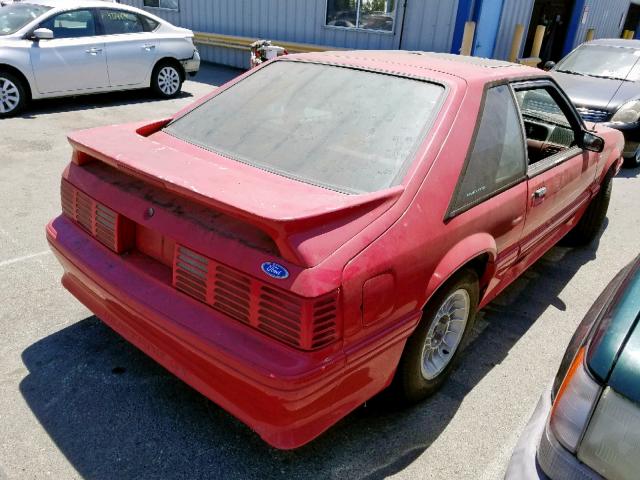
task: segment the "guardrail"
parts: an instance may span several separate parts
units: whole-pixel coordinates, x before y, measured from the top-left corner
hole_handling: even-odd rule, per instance
[[[194,32],[194,42],[201,45],[228,48],[250,52],[250,44],[258,40],[258,38],[236,36],[201,32]],[[270,39],[274,45],[282,46],[290,53],[301,53],[318,52],[334,50],[348,50],[343,48],[291,42],[286,42]]]

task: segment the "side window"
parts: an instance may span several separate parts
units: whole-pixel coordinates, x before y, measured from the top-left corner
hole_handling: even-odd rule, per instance
[[[524,178],[526,165],[521,122],[509,85],[500,85],[487,90],[483,107],[481,112],[475,140],[467,160],[466,166],[457,189],[451,211],[456,212],[489,197],[502,189]]]
[[[143,7],[157,8],[173,10],[179,10],[179,0],[143,0]]]
[[[74,10],[76,11],[65,12],[50,18],[40,24],[40,28],[46,28],[52,30],[54,34],[54,38],[72,38],[96,36],[96,27],[93,13],[89,10]]]
[[[138,15],[142,23],[145,32],[152,32],[156,30],[158,28],[159,24],[158,22],[148,17],[142,15]]]
[[[552,87],[542,87],[516,90],[516,96],[522,115],[525,127],[529,165],[532,165],[554,155],[564,152],[575,145],[575,133],[569,121],[552,94]]]
[[[105,9],[100,11],[100,19],[104,29],[104,33],[108,35],[135,33],[140,33],[146,31],[141,18],[137,15],[133,13],[114,9]]]

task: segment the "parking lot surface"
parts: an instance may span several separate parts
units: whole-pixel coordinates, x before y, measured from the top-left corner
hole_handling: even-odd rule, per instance
[[[59,177],[71,153],[65,133],[77,129],[167,116],[239,73],[235,70],[207,65],[194,80],[185,83],[183,96],[171,101],[158,101],[145,91],[36,102],[19,118],[0,120],[0,367],[0,478],[83,478],[94,479],[189,478],[262,479],[266,478],[433,479],[501,479],[514,445],[545,386],[552,380],[568,339],[594,299],[619,270],[640,252],[640,169],[625,169],[615,178],[607,225],[598,243],[584,249],[554,248],[481,313],[474,337],[461,365],[437,396],[409,409],[397,408],[386,398],[377,398],[355,411],[317,440],[294,452],[272,450],[244,425],[160,367],[105,326],[60,286],[61,269],[48,249],[43,230],[48,220],[59,214]]]

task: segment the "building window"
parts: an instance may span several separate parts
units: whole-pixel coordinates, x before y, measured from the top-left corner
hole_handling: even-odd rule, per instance
[[[157,8],[172,10],[179,10],[179,0],[144,0],[143,3],[144,7]]]
[[[352,28],[390,32],[393,32],[396,7],[396,0],[327,0],[327,6],[326,25],[335,27]]]

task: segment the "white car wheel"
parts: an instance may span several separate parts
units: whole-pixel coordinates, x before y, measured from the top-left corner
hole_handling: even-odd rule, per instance
[[[161,67],[157,74],[156,81],[157,88],[162,95],[166,97],[173,97],[180,91],[181,85],[181,77],[179,71],[174,66],[166,65]]]
[[[13,113],[21,106],[23,99],[22,91],[18,84],[10,77],[0,74],[0,115],[7,116]]]

